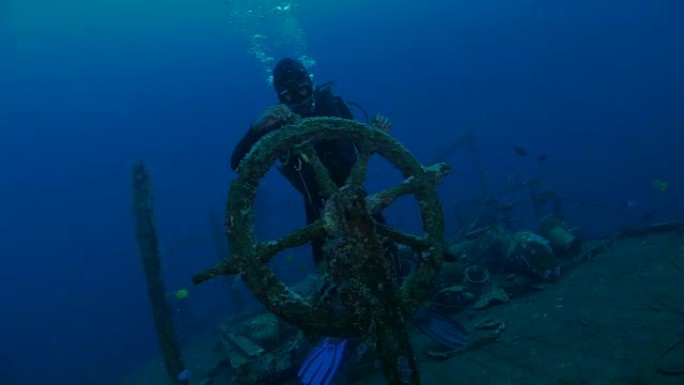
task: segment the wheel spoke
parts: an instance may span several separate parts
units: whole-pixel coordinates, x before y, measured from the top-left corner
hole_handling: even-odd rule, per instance
[[[277,240],[258,243],[255,247],[255,255],[261,264],[268,264],[274,256],[283,250],[300,246],[308,243],[311,239],[325,235],[323,221],[319,220],[303,228],[297,230]],[[231,256],[212,268],[206,270],[198,274],[193,277],[193,283],[198,284],[207,281],[219,276],[226,275],[235,275],[240,273],[239,263],[236,263],[235,258]]]
[[[322,220],[319,220],[305,227],[292,232],[285,236],[277,240],[262,242],[256,246],[256,254],[261,262],[262,263],[269,263],[274,256],[283,250],[297,247],[306,244],[314,238],[325,235],[325,231]]]
[[[303,161],[307,163],[311,166],[322,195],[322,197],[326,199],[336,192],[338,188],[330,176],[329,171],[322,162],[312,145],[308,144],[302,148],[299,154]]]
[[[362,142],[358,144],[359,150],[358,158],[357,159],[353,166],[349,176],[345,184],[358,185],[362,185],[365,180],[368,163],[369,160],[372,155],[372,151],[366,143],[367,142]]]
[[[205,270],[193,276],[192,280],[195,285],[199,284],[217,277],[224,275],[234,275],[239,274],[239,269],[237,264],[235,264],[232,258],[225,259],[215,267]]]
[[[382,211],[389,206],[400,197],[406,195],[413,193],[419,186],[419,184],[414,176],[408,178],[401,183],[380,192],[367,197],[367,202],[370,213],[375,214]]]
[[[389,238],[397,243],[407,246],[415,252],[419,253],[429,249],[431,246],[430,242],[423,238],[410,234],[405,233],[383,224],[377,223],[376,226],[378,234]]]

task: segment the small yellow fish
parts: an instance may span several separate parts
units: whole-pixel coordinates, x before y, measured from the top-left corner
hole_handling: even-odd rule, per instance
[[[668,188],[668,183],[665,181],[661,179],[656,179],[652,181],[652,185],[661,192],[666,192]]]
[[[189,295],[189,293],[187,289],[179,289],[174,293],[174,297],[178,300],[182,300],[187,298]]]

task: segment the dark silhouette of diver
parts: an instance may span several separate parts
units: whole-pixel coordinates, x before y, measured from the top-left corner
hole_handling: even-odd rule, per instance
[[[292,114],[297,114],[303,117],[336,117],[353,120],[354,116],[346,102],[332,91],[332,83],[315,86],[308,71],[300,61],[288,58],[279,61],[273,71],[273,84],[280,104],[267,108],[259,118],[253,122],[248,131],[236,146],[231,158],[231,169],[236,170],[242,160],[250,151],[257,141],[267,134],[282,127]],[[291,154],[281,159],[279,170],[302,195],[304,199],[307,225],[320,218],[325,203],[320,194],[314,172],[309,163],[298,157]],[[306,385],[321,385],[329,383],[335,375],[347,343],[347,339],[325,338],[308,356],[298,374],[300,381]],[[354,142],[350,139],[323,140],[315,144],[315,150],[322,163],[326,167],[333,182],[340,188],[344,185],[357,158],[358,152]],[[324,258],[323,247],[326,239],[313,239],[311,243],[314,261],[317,266]],[[390,121],[381,115],[376,115],[370,124],[386,132],[392,127]],[[387,240],[383,245],[387,257],[398,263],[397,245]],[[385,223],[383,216],[379,213],[373,217],[381,223]]]
[[[282,127],[284,122],[294,113],[304,117],[336,117],[353,120],[354,117],[349,107],[341,97],[333,93],[331,82],[315,87],[308,71],[300,61],[288,58],[279,61],[273,71],[273,84],[280,103],[267,109],[251,126],[234,150],[231,160],[231,169],[236,170],[242,160],[257,141],[267,134]],[[297,156],[290,156],[281,163],[280,171],[304,198],[307,225],[321,218],[324,202],[318,190],[314,172],[309,164]],[[334,183],[339,187],[343,186],[357,158],[357,150],[353,141],[346,139],[325,140],[316,143],[315,148],[318,156],[326,167]],[[316,264],[322,261],[324,239],[316,239],[311,241],[313,257]],[[392,127],[390,121],[382,115],[376,115],[370,124],[386,132]],[[384,224],[383,215],[379,214],[374,218]],[[393,245],[387,246],[393,249],[397,248]],[[395,256],[397,251],[391,250]]]

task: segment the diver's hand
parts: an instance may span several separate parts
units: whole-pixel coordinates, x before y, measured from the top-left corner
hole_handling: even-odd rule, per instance
[[[388,133],[392,125],[391,121],[386,117],[380,114],[378,114],[371,120],[370,124],[379,130],[384,131],[382,132]]]
[[[266,109],[264,113],[255,121],[251,128],[254,131],[258,133],[268,130],[275,125],[288,119],[294,114],[286,105],[282,104],[280,105],[272,106]]]

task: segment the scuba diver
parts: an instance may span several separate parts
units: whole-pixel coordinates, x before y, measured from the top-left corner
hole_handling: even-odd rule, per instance
[[[247,132],[235,147],[231,159],[231,168],[236,171],[241,161],[258,141],[267,134],[284,126],[294,113],[302,117],[336,117],[353,120],[354,117],[347,103],[332,91],[332,81],[316,87],[308,71],[300,61],[288,57],[278,62],[273,71],[273,85],[280,103],[267,108],[258,119],[253,122]],[[327,385],[332,381],[342,360],[348,339],[325,337],[309,354],[298,373],[299,380],[305,385]],[[304,197],[306,223],[310,224],[319,219],[324,208],[324,200],[320,193],[314,172],[308,162],[293,154],[289,154],[280,159],[279,171]],[[340,188],[344,185],[357,159],[357,147],[351,139],[321,140],[315,144],[315,150],[322,163],[327,169],[333,182]],[[462,345],[467,338],[467,332],[451,318],[446,318],[427,309],[416,319],[415,324],[436,342],[454,348]],[[311,240],[312,253],[316,266],[324,259],[324,250],[325,238]],[[391,121],[378,113],[368,124],[387,133],[391,127]],[[387,257],[399,266],[397,245],[390,241],[385,241],[382,245]],[[386,223],[382,213],[373,215],[377,223]]]
[[[282,127],[284,123],[294,114],[304,117],[336,117],[353,120],[354,117],[349,107],[342,98],[332,93],[332,82],[315,87],[310,74],[300,61],[288,57],[278,62],[273,71],[273,85],[280,103],[270,107],[254,122],[235,148],[231,158],[231,169],[236,170],[242,160],[257,141],[267,134]],[[320,218],[324,205],[324,201],[320,194],[312,167],[300,157],[291,155],[282,160],[279,170],[304,197],[306,223],[310,224]],[[357,158],[356,145],[350,140],[341,139],[316,142],[315,151],[330,174],[331,178],[338,187],[343,186]],[[314,261],[316,265],[323,259],[323,238],[311,241]],[[391,128],[391,121],[378,113],[369,124],[386,132]],[[382,217],[378,215],[377,219],[384,223]]]

